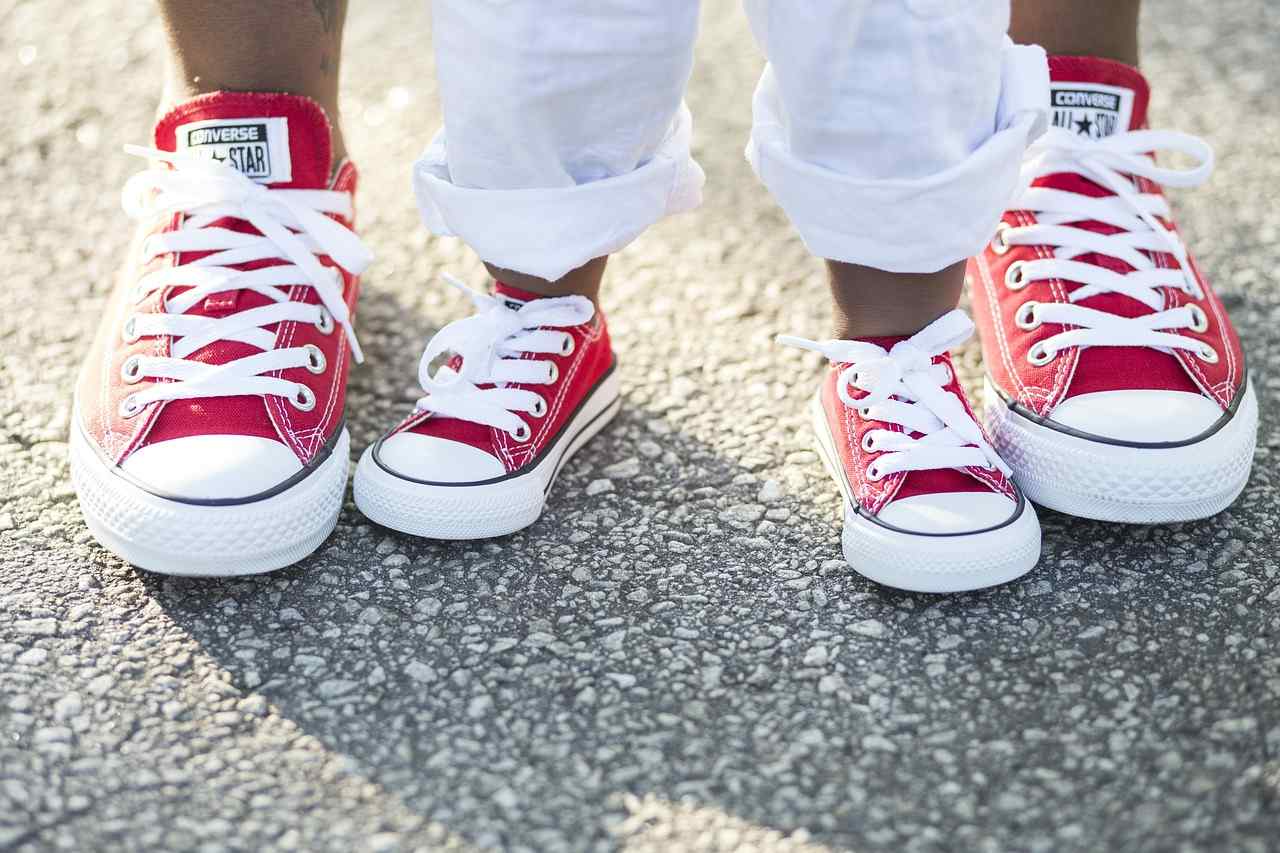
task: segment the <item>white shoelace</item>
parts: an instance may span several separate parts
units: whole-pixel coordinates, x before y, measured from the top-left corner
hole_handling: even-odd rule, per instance
[[[550,385],[559,379],[557,365],[552,361],[521,357],[526,354],[569,355],[575,347],[573,335],[546,327],[572,327],[588,322],[595,315],[592,302],[581,295],[530,300],[518,309],[511,308],[502,297],[476,291],[449,275],[443,276],[448,283],[470,296],[479,313],[446,325],[429,342],[420,361],[419,378],[426,395],[418,400],[415,410],[498,428],[520,441],[528,440],[532,430],[518,412],[539,418],[547,414],[547,401],[541,394],[528,389],[507,387],[512,384]],[[461,357],[461,365],[442,364],[432,375],[431,365],[446,352]]]
[[[130,178],[123,191],[124,210],[134,218],[182,215],[178,230],[149,236],[143,246],[143,263],[165,253],[209,252],[199,260],[151,272],[139,278],[135,295],[137,302],[173,286],[186,289],[165,298],[162,313],[136,313],[126,322],[125,335],[130,341],[146,336],[173,336],[169,356],[133,356],[123,367],[125,381],[132,383],[146,377],[167,380],[124,399],[120,412],[128,417],[154,401],[244,395],[283,396],[302,411],[315,407],[315,395],[304,385],[264,374],[303,366],[318,374],[326,369],[322,352],[314,346],[275,349],[276,335],[264,327],[289,321],[311,323],[328,333],[335,323],[343,328],[357,362],[363,358],[344,299],[341,273],[320,263],[317,255],[326,255],[348,272],[358,274],[368,266],[372,256],[353,232],[325,214],[352,215],[351,194],[324,190],[275,189],[256,183],[234,169],[208,158],[127,145],[126,152],[173,165],[172,169],[153,167]],[[272,300],[269,305],[239,311],[218,319],[185,313],[211,295],[239,290],[250,290]],[[189,357],[216,341],[238,341],[262,351],[216,366]],[[320,305],[290,301],[288,286],[307,285],[318,293]],[[211,224],[226,217],[249,222],[261,234],[245,234]],[[262,260],[286,260],[291,262],[243,272],[231,266]]]
[[[873,429],[864,434],[863,450],[882,454],[867,468],[867,477],[874,482],[894,472],[971,467],[998,469],[1007,476],[1012,472],[989,443],[959,397],[944,387],[952,378],[946,366],[933,364],[932,359],[968,339],[975,328],[964,312],[957,310],[946,314],[909,339],[896,344],[890,351],[866,342],[837,340],[817,341],[791,336],[777,336],[778,343],[817,352],[833,362],[850,364],[837,377],[837,391],[843,404],[857,410],[862,419],[900,425],[904,430]],[[849,387],[869,392],[864,398],[854,399]]]
[[[1161,287],[1177,288],[1199,301],[1204,295],[1189,264],[1187,249],[1178,235],[1159,220],[1171,217],[1167,201],[1159,194],[1138,192],[1130,176],[1138,176],[1172,188],[1202,185],[1214,168],[1211,146],[1196,137],[1172,131],[1132,131],[1095,141],[1055,127],[1031,147],[1022,175],[1024,188],[1011,207],[1034,212],[1037,224],[1019,227],[1002,226],[993,244],[998,252],[1015,245],[1050,246],[1054,257],[1013,263],[1006,278],[1006,285],[1017,291],[1031,282],[1057,279],[1078,284],[1068,295],[1069,303],[1027,302],[1020,307],[1015,322],[1027,331],[1046,323],[1072,327],[1037,344],[1028,356],[1032,363],[1042,366],[1067,347],[1138,346],[1192,351],[1205,361],[1217,361],[1217,353],[1206,344],[1175,332],[1181,329],[1204,331],[1208,319],[1198,304],[1166,309]],[[1057,189],[1029,186],[1038,178],[1063,172],[1077,173],[1114,192],[1114,196],[1096,198]],[[1138,301],[1152,312],[1131,318],[1077,304],[1104,293],[1118,293]],[[1183,170],[1158,167],[1150,152],[1174,151],[1190,156],[1196,165]],[[1090,252],[1122,260],[1133,268],[1127,275],[1075,259]],[[1093,220],[1122,229],[1114,235],[1100,234],[1066,224]],[[1173,268],[1159,267],[1147,253],[1168,253],[1177,261]]]

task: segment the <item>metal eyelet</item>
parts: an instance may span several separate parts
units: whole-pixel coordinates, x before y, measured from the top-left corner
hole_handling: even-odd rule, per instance
[[[531,428],[526,424],[522,422],[518,428],[513,432],[508,432],[516,441],[521,442],[528,441],[531,436]]]
[[[544,398],[539,395],[536,402],[530,413],[533,417],[538,418],[544,417],[547,413],[548,409],[547,404]]]
[[[128,384],[135,384],[142,379],[141,364],[141,356],[133,355],[126,359],[123,363],[121,369],[121,376],[124,382]]]
[[[304,347],[308,357],[307,370],[314,374],[321,374],[327,369],[327,360],[322,350],[317,346],[313,344],[309,344]]]
[[[295,409],[305,412],[313,409],[316,404],[316,397],[313,391],[306,385],[299,384],[296,389],[294,394],[288,397],[289,400]]]
[[[1056,357],[1056,353],[1049,353],[1042,342],[1038,342],[1032,346],[1028,352],[1027,357],[1028,362],[1034,366],[1043,366],[1049,363]]]
[[[1040,303],[1033,301],[1028,301],[1020,305],[1015,314],[1014,320],[1016,325],[1021,329],[1028,331],[1033,330],[1039,327],[1041,323],[1037,316],[1037,309]]]
[[[137,395],[129,395],[121,401],[118,411],[121,416],[125,418],[131,418],[137,415],[143,410],[144,406],[139,403],[137,399]]]
[[[1215,348],[1208,344],[1203,344],[1201,348],[1196,352],[1197,357],[1202,361],[1208,364],[1216,364],[1219,360],[1219,354]]]
[[[871,409],[870,405],[865,407],[861,407],[856,410],[858,414],[862,419],[867,420],[871,420]]]
[[[560,375],[558,365],[554,362],[548,362],[550,366],[549,378],[546,380],[546,384],[553,384],[558,381]]]
[[[1191,331],[1198,333],[1203,333],[1207,331],[1209,327],[1209,319],[1207,313],[1199,306],[1195,304],[1189,304],[1188,307],[1192,314],[1192,322]]]
[[[574,338],[571,334],[565,333],[564,343],[561,348],[560,355],[565,356],[571,355],[576,350],[576,342]]]
[[[871,482],[879,482],[885,475],[880,472],[875,463],[873,463],[866,468],[866,477]]]
[[[335,325],[333,317],[327,309],[320,307],[315,326],[322,334],[329,335],[334,329]]]
[[[1008,289],[1012,291],[1017,291],[1026,287],[1030,282],[1025,273],[1026,262],[1022,261],[1015,261],[1006,268],[1005,280],[1005,284]]]
[[[132,343],[137,341],[140,337],[137,331],[138,316],[136,314],[130,316],[125,322],[122,331],[122,337],[125,342]]]
[[[998,255],[1003,255],[1008,253],[1012,247],[1007,240],[1007,232],[1011,230],[1012,226],[1005,222],[1001,222],[997,228],[996,232],[991,241],[990,245],[993,252]]]
[[[865,452],[872,453],[877,452],[875,447],[874,436],[870,431],[864,434],[861,444],[862,448]]]

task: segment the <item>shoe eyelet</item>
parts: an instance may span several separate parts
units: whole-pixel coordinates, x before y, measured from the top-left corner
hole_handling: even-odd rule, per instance
[[[125,342],[132,343],[137,341],[140,337],[137,330],[138,317],[136,314],[130,316],[125,322],[122,331],[122,337]]]
[[[137,415],[143,410],[144,406],[138,402],[137,395],[129,395],[121,401],[118,411],[121,416],[125,418],[131,418]]]
[[[1202,361],[1208,364],[1216,364],[1219,360],[1219,354],[1215,348],[1207,344],[1203,344],[1196,353],[1197,357]]]
[[[1040,303],[1033,301],[1028,301],[1021,304],[1015,313],[1014,321],[1018,328],[1028,331],[1034,330],[1040,326],[1041,322],[1037,316],[1037,309]]]
[[[867,467],[865,472],[867,480],[871,482],[878,482],[882,480],[885,475],[880,470],[875,463],[873,463]]]
[[[1191,331],[1198,333],[1203,333],[1207,331],[1209,327],[1209,319],[1207,313],[1198,305],[1189,303],[1188,307],[1192,314],[1192,320]]]
[[[560,355],[563,356],[570,356],[576,349],[576,342],[573,336],[569,333],[565,333],[564,343],[561,348]]]
[[[558,365],[553,361],[548,363],[550,368],[548,380],[546,380],[546,384],[553,384],[557,382],[560,375]]]
[[[997,228],[996,232],[991,241],[990,245],[993,252],[998,255],[1003,255],[1008,253],[1012,247],[1008,242],[1007,233],[1011,230],[1012,226],[1005,222],[1001,222]]]
[[[1006,269],[1005,280],[1005,284],[1008,289],[1012,291],[1018,291],[1026,287],[1030,282],[1025,273],[1026,262],[1022,261],[1015,261]]]
[[[327,367],[327,360],[322,350],[317,346],[313,344],[308,344],[304,348],[307,354],[308,362],[306,366],[308,371],[314,374],[323,374]]]
[[[135,384],[142,379],[141,364],[141,356],[137,355],[132,355],[123,362],[121,369],[121,376],[124,382],[128,384]]]
[[[294,393],[288,397],[291,404],[296,409],[304,412],[312,410],[316,404],[316,397],[313,391],[306,385],[299,384]]]
[[[872,420],[871,413],[871,409],[870,405],[865,407],[861,407],[856,410],[859,416],[864,420]]]
[[[517,441],[522,442],[528,441],[531,436],[531,428],[526,424],[522,422],[518,428],[514,431],[509,431],[509,435]]]
[[[1056,353],[1049,353],[1042,342],[1038,342],[1029,349],[1027,356],[1027,361],[1034,366],[1040,367],[1045,365],[1052,361],[1056,357]]]
[[[548,409],[546,401],[543,397],[538,396],[536,403],[530,413],[534,418],[543,418],[547,413]]]
[[[333,331],[335,326],[334,319],[328,310],[320,306],[315,324],[316,328],[323,334],[328,335]]]
[[[864,434],[861,444],[862,449],[866,452],[871,453],[877,452],[875,445],[874,436],[870,431]]]

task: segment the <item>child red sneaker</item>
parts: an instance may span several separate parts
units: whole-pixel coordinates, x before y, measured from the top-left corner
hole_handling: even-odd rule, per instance
[[[1041,536],[1037,515],[1008,477],[1010,471],[984,435],[955,376],[948,350],[971,336],[974,324],[958,309],[938,319],[915,336],[818,342],[783,335],[778,342],[821,353],[834,363],[811,405],[818,452],[844,495],[843,555],[859,574],[886,585],[919,592],[952,592],[979,589],[1013,580],[1031,571],[1040,557]]]
[[[371,258],[351,229],[356,170],[346,162],[330,177],[330,124],[320,107],[305,97],[283,94],[212,93],[176,106],[155,126],[155,149],[130,149],[154,162],[125,187],[125,209],[141,222],[130,261],[109,304],[79,379],[69,446],[73,480],[88,527],[101,544],[138,567],[173,575],[239,575],[266,571],[292,564],[316,549],[334,527],[342,503],[348,467],[348,437],[344,425],[344,395],[350,357],[359,352],[351,324],[360,274]]]
[[[357,467],[354,490],[357,506],[371,520],[401,532],[438,539],[473,539],[505,535],[531,525],[541,514],[549,491],[563,464],[610,421],[621,407],[615,365],[604,318],[589,299],[579,296],[545,298],[498,283],[492,296],[476,292],[449,278],[450,283],[471,294],[479,313],[444,327],[427,345],[418,374],[425,393],[413,413],[365,452]],[[431,364],[449,352],[454,355],[433,374]]]
[[[1184,187],[1202,184],[1212,169],[1212,151],[1205,142],[1178,132],[1145,130],[1149,88],[1137,69],[1112,61],[1083,57],[1052,57],[1053,128],[1029,153],[1023,170],[1030,186],[1017,197],[989,248],[970,263],[969,277],[987,368],[987,428],[1030,500],[1057,510],[1093,519],[1147,523],[1183,521],[1211,516],[1234,502],[1249,478],[1257,430],[1257,406],[1240,343],[1222,304],[1204,279],[1174,225],[1160,185]],[[1151,152],[1168,149],[1191,157],[1197,164],[1186,171],[1159,167]]]

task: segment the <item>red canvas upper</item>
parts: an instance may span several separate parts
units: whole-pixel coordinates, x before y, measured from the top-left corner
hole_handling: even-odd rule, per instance
[[[1053,257],[1052,247],[1016,245],[1002,255],[990,247],[971,261],[968,270],[976,324],[980,331],[988,374],[1001,390],[1036,414],[1046,417],[1061,400],[1077,395],[1103,391],[1151,389],[1205,393],[1226,409],[1244,381],[1243,356],[1238,339],[1221,303],[1192,260],[1190,264],[1206,296],[1199,303],[1211,320],[1204,334],[1181,328],[1178,334],[1205,341],[1221,353],[1218,362],[1210,365],[1184,349],[1169,354],[1150,347],[1106,346],[1066,349],[1040,368],[1027,362],[1028,351],[1037,343],[1064,331],[1066,327],[1047,323],[1029,332],[1014,324],[1015,313],[1024,302],[1064,302],[1079,283],[1063,280],[1037,281],[1016,292],[1005,285],[1006,272],[1014,262]],[[1089,57],[1050,57],[1051,81],[1104,84],[1132,93],[1132,112],[1127,130],[1146,129],[1150,87],[1139,71],[1123,63]],[[1147,314],[1152,310],[1136,300],[1118,293],[1102,293],[1075,304],[1130,318]],[[1033,184],[1095,197],[1111,196],[1112,192],[1080,174],[1066,172],[1045,176]],[[1076,259],[1124,274],[1133,268],[1119,259],[1090,253]],[[1194,301],[1188,294],[1173,288],[1161,288],[1167,310]],[[1013,226],[1033,225],[1037,220],[1030,210],[1009,210],[1002,220]],[[1119,229],[1093,220],[1071,225],[1103,234],[1115,234]],[[1140,192],[1159,193],[1161,188],[1139,177],[1135,183]],[[1159,266],[1174,266],[1172,254],[1148,253]]]
[[[300,411],[279,397],[250,395],[155,402],[133,417],[125,417],[117,410],[123,398],[159,380],[149,379],[127,385],[121,377],[121,366],[132,354],[168,356],[171,337],[144,337],[130,344],[121,336],[129,315],[161,311],[166,298],[185,289],[176,286],[135,303],[134,286],[148,270],[190,262],[203,253],[163,254],[144,266],[131,259],[125,266],[79,380],[78,401],[84,430],[116,464],[143,445],[180,437],[207,434],[235,434],[276,438],[291,448],[305,466],[342,424],[350,348],[340,326],[326,334],[310,323],[287,322],[265,328],[276,333],[276,348],[316,345],[324,354],[329,367],[319,375],[299,367],[274,374],[312,389],[318,402],[310,411]],[[175,151],[175,130],[188,123],[215,119],[286,118],[292,179],[268,186],[286,189],[327,189],[354,194],[357,178],[355,167],[346,161],[330,176],[330,124],[322,109],[308,98],[289,94],[219,92],[200,96],[172,108],[155,126],[155,145],[159,150]],[[212,295],[187,313],[217,318],[269,303],[268,298],[250,290]],[[191,359],[218,365],[259,351],[256,347],[234,341],[218,341],[192,354]],[[137,258],[142,241],[150,234],[174,230],[180,223],[176,216],[170,221],[141,224],[130,253]],[[341,270],[345,303],[354,311],[358,293],[358,277]],[[291,300],[315,304],[320,300],[312,287],[298,286],[289,289]],[[259,233],[243,220],[229,219],[215,224],[246,233]],[[268,260],[234,267],[250,269],[287,262]],[[322,265],[335,267],[327,256],[319,256]],[[353,222],[334,216],[350,229]]]
[[[894,500],[918,495],[957,492],[999,492],[1015,500],[1016,496],[1012,483],[999,471],[973,466],[963,468],[900,472],[886,475],[878,481],[869,480],[866,469],[883,453],[867,452],[863,447],[864,435],[871,430],[904,431],[901,425],[862,418],[857,409],[846,405],[839,397],[838,378],[851,365],[837,362],[831,365],[821,385],[821,401],[839,458],[858,506],[871,515],[877,514]],[[949,353],[933,357],[933,363],[947,366],[951,378],[944,388],[962,401],[969,416],[973,414],[963,389],[957,380]],[[865,338],[867,342],[889,350],[905,337]],[[869,393],[850,385],[849,394],[855,399],[867,397]]]
[[[613,355],[604,316],[598,308],[591,320],[578,326],[556,326],[554,330],[572,335],[575,346],[569,355],[524,353],[521,358],[554,361],[558,370],[558,380],[552,384],[519,384],[512,386],[532,391],[543,396],[547,403],[547,412],[541,419],[522,414],[531,429],[531,436],[523,443],[501,429],[427,412],[413,413],[388,434],[407,431],[465,443],[485,451],[500,460],[508,473],[517,471],[534,461],[564,428],[586,396],[604,376],[613,364]],[[495,284],[494,294],[521,302],[539,299],[539,295],[499,282]]]

